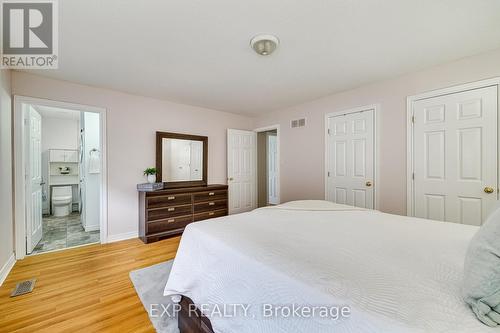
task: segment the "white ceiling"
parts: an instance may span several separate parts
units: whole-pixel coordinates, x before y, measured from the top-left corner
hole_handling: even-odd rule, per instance
[[[80,112],[78,111],[72,110],[45,106],[37,105],[32,106],[38,111],[43,118],[54,118],[63,119],[80,120]]]
[[[297,104],[367,83],[399,75],[500,47],[500,1],[495,0],[212,0],[65,0],[60,2],[60,69],[56,71],[36,71],[41,75],[158,98],[237,113],[256,114]],[[275,53],[268,57],[257,56],[249,46],[250,39],[258,33],[270,33],[279,37],[281,44]]]

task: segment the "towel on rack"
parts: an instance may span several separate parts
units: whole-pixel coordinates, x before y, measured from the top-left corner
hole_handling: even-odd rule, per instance
[[[91,174],[99,174],[100,172],[100,154],[98,150],[94,149],[92,150],[91,150],[89,154],[88,169],[88,173]]]

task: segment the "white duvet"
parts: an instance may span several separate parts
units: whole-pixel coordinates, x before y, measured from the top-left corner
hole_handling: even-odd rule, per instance
[[[216,332],[367,332],[401,333],[408,332],[491,332],[496,331],[481,324],[462,300],[460,290],[465,253],[470,239],[476,231],[476,227],[399,216],[318,201],[301,201],[191,224],[185,229],[164,294],[169,295],[185,295],[191,298],[209,318]],[[267,304],[289,307],[293,305],[305,307],[349,307],[351,312],[349,317],[339,319],[281,314],[273,317],[263,317]],[[239,311],[237,316],[232,316],[232,311],[220,314],[223,304],[242,304],[248,308],[247,313]]]

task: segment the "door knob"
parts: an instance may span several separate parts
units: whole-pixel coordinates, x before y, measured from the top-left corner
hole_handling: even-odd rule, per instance
[[[368,181],[364,184],[368,187],[371,187],[372,186],[372,182],[370,181]]]
[[[228,178],[229,181],[233,181],[234,180],[233,177]]]
[[[484,190],[485,193],[490,194],[494,192],[494,189],[491,187],[485,187]]]

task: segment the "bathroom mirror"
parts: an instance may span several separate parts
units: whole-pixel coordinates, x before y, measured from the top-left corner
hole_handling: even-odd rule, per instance
[[[175,133],[161,132],[156,132],[156,158],[157,182],[163,182],[166,187],[200,186],[207,184],[208,146],[208,137]]]

